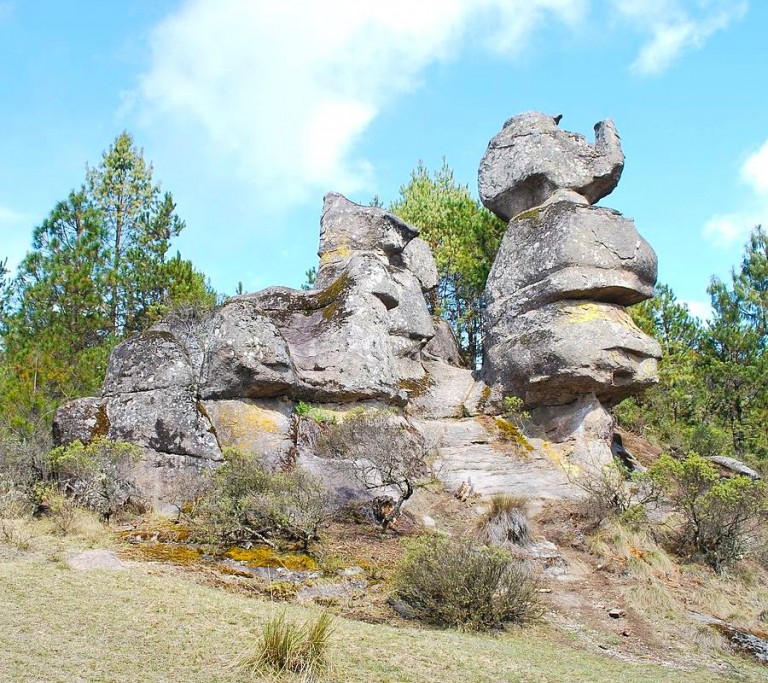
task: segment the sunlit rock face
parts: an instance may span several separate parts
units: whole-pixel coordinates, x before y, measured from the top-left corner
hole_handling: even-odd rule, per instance
[[[594,418],[596,413],[644,389],[657,381],[658,343],[638,329],[624,307],[652,297],[657,275],[657,259],[651,247],[638,233],[632,221],[613,210],[591,205],[615,189],[625,161],[613,121],[598,122],[594,145],[582,136],[561,130],[553,116],[529,112],[509,119],[500,133],[492,139],[479,168],[480,197],[487,207],[509,223],[486,285],[486,340],[482,377],[500,393],[518,395],[556,442],[574,434],[595,436],[611,430],[581,428],[587,415],[592,425],[606,421]],[[602,449],[586,449],[598,460],[610,458],[609,443]]]

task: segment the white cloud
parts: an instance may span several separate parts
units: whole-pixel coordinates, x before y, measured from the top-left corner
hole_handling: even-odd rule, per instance
[[[756,152],[749,156],[743,165],[741,171],[741,177],[752,187],[754,191],[762,196],[768,201],[768,139]]]
[[[703,321],[708,321],[712,314],[712,310],[710,302],[707,302],[695,300],[682,300],[680,303],[686,306],[691,314]]]
[[[539,27],[559,23],[576,30],[587,19],[610,22],[618,17],[624,22],[617,30],[632,30],[652,36],[634,63],[638,73],[658,73],[686,49],[699,46],[711,33],[726,25],[744,6],[744,1],[704,0],[390,0],[381,3],[356,0],[282,0],[186,0],[151,31],[148,66],[135,92],[124,94],[124,111],[137,107],[150,134],[162,140],[177,160],[184,158],[191,174],[235,177],[255,190],[253,200],[265,209],[275,209],[332,188],[349,194],[372,189],[372,165],[358,154],[356,144],[376,116],[395,99],[420,86],[427,66],[456,58],[469,44],[512,57],[524,50]],[[590,12],[597,7],[611,9],[606,13]]]
[[[635,73],[642,76],[654,76],[664,71],[686,51],[700,48],[712,34],[727,27],[731,22],[740,18],[746,13],[749,4],[743,0],[611,0],[615,9],[641,32],[650,34],[649,40],[642,48],[630,68]]]
[[[756,151],[749,155],[742,165],[740,171],[740,176],[752,191],[752,196],[747,200],[747,205],[739,211],[713,216],[706,224],[704,228],[704,235],[713,245],[726,247],[745,242],[752,229],[757,225],[768,226],[768,139]]]
[[[166,19],[151,34],[151,62],[134,96],[126,95],[126,107],[137,101],[149,126],[175,136],[202,136],[218,156],[216,163],[227,164],[256,187],[260,197],[276,204],[304,198],[310,190],[334,188],[348,193],[368,187],[371,176],[371,165],[354,153],[355,143],[384,106],[397,97],[419,86],[426,66],[454,58],[468,39],[479,38],[488,45],[507,53],[522,49],[538,24],[548,18],[570,24],[578,21],[587,9],[590,0],[389,0],[385,2],[286,0],[279,3],[244,0],[189,0]]]

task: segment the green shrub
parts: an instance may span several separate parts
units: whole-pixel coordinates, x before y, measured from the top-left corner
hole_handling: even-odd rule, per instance
[[[595,530],[606,520],[610,518],[625,522],[631,526],[638,526],[646,517],[646,507],[657,502],[659,494],[655,480],[644,473],[632,473],[622,465],[615,462],[603,466],[598,472],[583,472],[574,482],[586,494],[577,504],[577,512],[587,526],[588,530]]]
[[[527,502],[524,498],[517,497],[505,494],[497,494],[490,499],[488,508],[477,521],[477,532],[479,540],[485,544],[500,547],[525,546],[531,543],[530,528],[526,514]]]
[[[108,519],[114,514],[130,504],[139,502],[135,484],[136,467],[141,456],[141,448],[129,443],[109,440],[105,438],[98,438],[86,445],[77,440],[67,446],[55,448],[50,452],[48,464],[54,480],[62,493],[70,497],[76,504],[99,513],[104,519]]]
[[[215,472],[208,488],[192,512],[193,526],[197,539],[218,544],[238,544],[256,541],[274,545],[271,539],[277,537],[300,541],[305,551],[316,537],[319,526],[330,514],[329,497],[326,489],[318,479],[306,471],[296,468],[289,471],[272,472],[261,457],[231,449],[224,449],[226,463]]]
[[[675,538],[678,552],[684,556],[700,558],[719,572],[739,560],[753,549],[755,539],[768,516],[768,492],[764,483],[741,476],[723,479],[709,461],[694,453],[680,461],[666,455],[662,456],[649,471],[649,475],[662,490],[681,519]]]
[[[302,675],[304,680],[313,680],[319,672],[327,666],[326,653],[333,630],[333,617],[327,612],[322,613],[315,621],[308,621],[299,626],[287,620],[284,611],[275,617],[270,618],[262,629],[262,633],[254,652],[243,655],[238,663],[241,670],[252,674],[281,673],[288,672]]]
[[[513,559],[506,551],[483,546],[470,539],[455,540],[437,535],[429,535],[419,540],[408,552],[399,569],[395,580],[396,592],[421,621],[444,627],[454,627],[470,631],[481,631],[499,627],[506,623],[525,623],[539,614],[537,582],[526,564]]]

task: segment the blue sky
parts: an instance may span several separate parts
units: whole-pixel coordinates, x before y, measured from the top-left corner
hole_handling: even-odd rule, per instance
[[[768,3],[756,0],[365,0],[134,0],[128,3],[93,0],[0,0],[0,255],[16,263],[29,246],[32,228],[85,177],[85,163],[95,164],[118,133],[127,128],[155,166],[155,177],[174,195],[187,228],[175,245],[210,277],[217,290],[231,294],[240,280],[248,291],[274,284],[300,285],[305,269],[315,264],[322,195],[334,189],[364,204],[376,193],[388,204],[420,159],[434,169],[444,157],[476,195],[476,168],[488,142],[510,115],[530,110],[565,114],[561,127],[591,136],[593,123],[608,116],[616,121],[627,159],[620,187],[602,202],[632,217],[659,255],[660,275],[695,312],[702,312],[711,275],[725,276],[739,260],[748,231],[768,216]]]

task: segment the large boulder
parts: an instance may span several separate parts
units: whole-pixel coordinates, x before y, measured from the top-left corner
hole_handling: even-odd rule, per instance
[[[589,299],[624,305],[635,304],[652,296],[657,275],[657,258],[651,247],[638,233],[632,221],[611,209],[579,205],[571,202],[559,202],[525,212],[517,217],[504,236],[486,285],[491,328],[499,317],[520,313],[561,299]]]
[[[296,381],[290,354],[285,340],[271,319],[262,313],[256,303],[244,297],[239,297],[225,304],[215,315],[209,326],[208,347],[204,362],[201,389],[201,398],[257,398],[286,394]]]
[[[163,331],[150,331],[125,341],[115,347],[110,355],[103,390],[104,396],[116,396],[122,394],[162,389],[172,387],[185,387],[193,390],[197,383],[195,371],[183,345],[173,334]]]
[[[520,213],[556,197],[567,198],[573,201],[591,204],[608,195],[616,186],[623,170],[624,158],[618,134],[612,121],[606,120],[595,125],[595,144],[591,144],[581,135],[561,130],[552,116],[536,112],[530,112],[510,118],[499,133],[491,140],[480,165],[479,176],[479,191],[481,200],[486,207],[504,220],[509,220]]]
[[[601,401],[612,404],[641,391],[657,382],[657,362],[661,354],[659,344],[640,330],[620,305],[587,301],[558,301],[527,312],[501,320],[492,328],[483,367],[484,379],[489,384],[502,386],[505,392],[519,396],[531,407],[567,404],[586,394],[593,394]]]
[[[410,241],[417,237],[418,230],[381,208],[364,206],[353,203],[338,193],[329,193],[325,195],[321,223],[319,252],[320,267],[317,277],[317,286],[323,288],[332,283],[343,270],[348,260],[354,255],[363,252],[368,252],[378,256],[387,262],[394,258],[400,260],[403,252]],[[424,274],[429,268],[427,264],[416,265]]]
[[[127,441],[157,452],[215,460],[221,460],[221,449],[206,409],[194,393],[182,388],[172,388],[121,394],[105,399],[106,413],[109,426],[107,437],[114,440]]]

